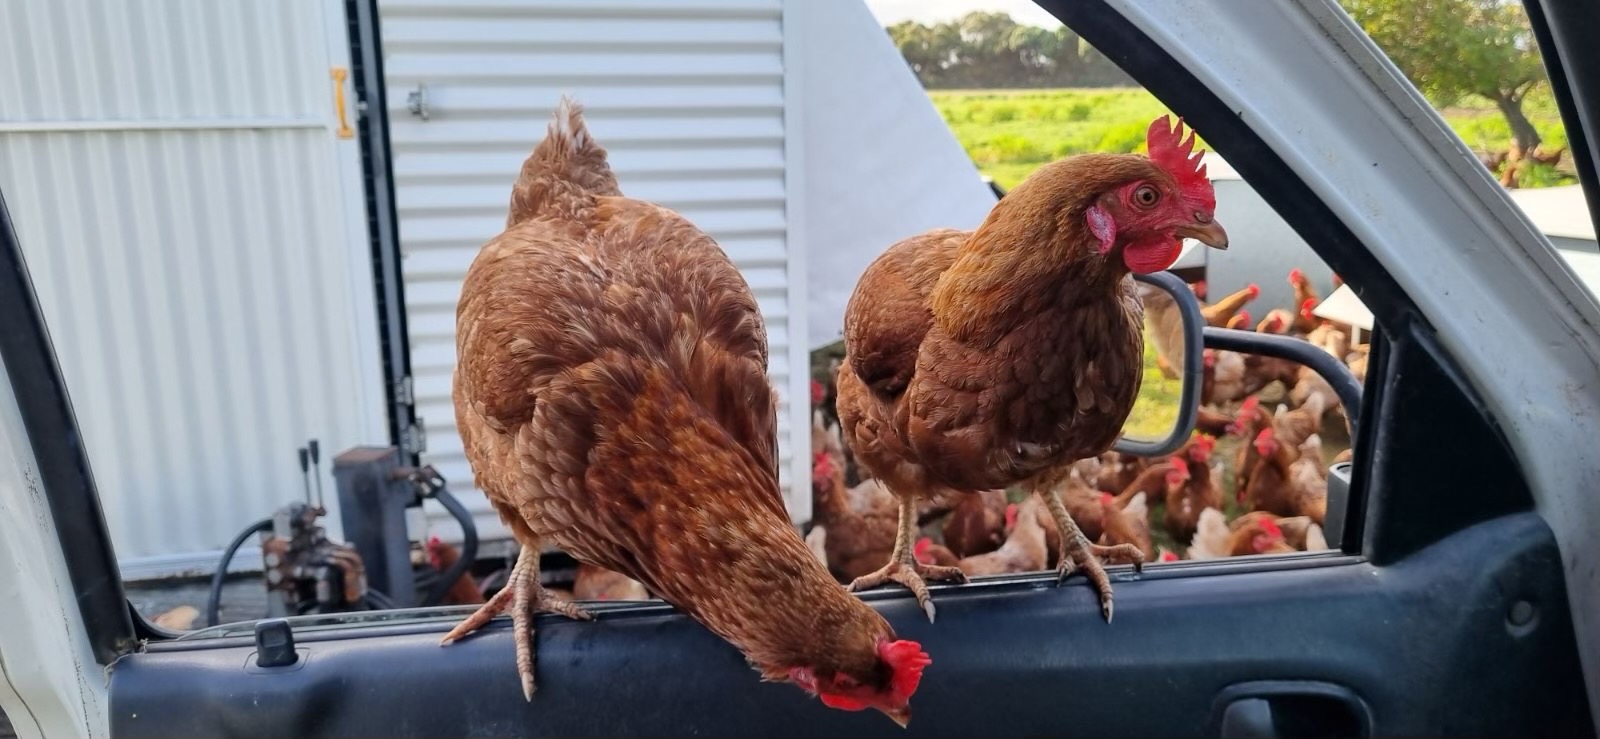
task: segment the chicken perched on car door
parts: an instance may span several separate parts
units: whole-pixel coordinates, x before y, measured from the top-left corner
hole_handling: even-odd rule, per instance
[[[590,134],[578,106],[563,98],[545,138],[526,161],[512,191],[507,227],[475,257],[463,284],[457,315],[458,360],[453,391],[457,419],[476,481],[523,548],[506,588],[443,639],[448,644],[511,607],[518,669],[527,699],[534,690],[532,614],[545,610],[587,620],[589,613],[542,588],[538,575],[541,544],[553,543],[580,561],[631,578],[738,648],[765,680],[792,682],[834,709],[878,709],[902,725],[910,719],[909,700],[930,660],[915,642],[900,640],[879,613],[840,587],[793,527],[779,491],[775,396],[767,376],[768,350],[762,315],[744,278],[714,240],[676,212],[622,195],[603,149]]]
[[[1116,441],[1142,380],[1143,310],[1130,273],[1163,271],[1177,259],[1183,236],[1225,249],[1227,234],[1214,219],[1214,192],[1180,120],[1175,131],[1166,116],[1150,124],[1147,155],[1080,154],[1044,166],[1000,200],[975,232],[939,229],[896,242],[866,269],[847,304],[845,320],[846,359],[838,380],[838,411],[849,444],[859,462],[900,498],[901,535],[886,567],[851,584],[855,590],[897,581],[913,591],[931,620],[936,613],[924,579],[964,581],[957,568],[920,564],[912,553],[917,498],[950,491],[967,492],[1022,484],[1042,496],[1063,537],[1066,554],[1057,566],[1060,577],[1081,568],[1099,591],[1105,619],[1112,618],[1112,587],[1097,557],[1117,550],[1138,562],[1133,547],[1097,547],[1084,538],[1053,490],[1076,460],[1099,455]]]

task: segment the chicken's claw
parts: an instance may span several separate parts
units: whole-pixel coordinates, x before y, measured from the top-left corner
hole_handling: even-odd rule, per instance
[[[1058,568],[1057,581],[1058,585],[1081,567],[1085,574],[1100,594],[1103,617],[1108,624],[1113,620],[1113,596],[1110,580],[1099,559],[1115,556],[1132,560],[1135,570],[1139,572],[1142,568],[1143,553],[1135,545],[1127,544],[1108,546],[1090,544],[1080,535],[1077,539],[1078,545],[1068,547],[1069,556],[1061,558]]]
[[[878,571],[856,578],[847,589],[854,593],[894,582],[901,584],[911,590],[930,621],[934,622],[936,612],[925,579],[963,583],[967,582],[966,574],[956,567],[923,564],[915,559],[912,543],[915,532],[917,516],[917,503],[915,497],[905,496],[899,500],[899,529],[890,562]]]
[[[926,580],[946,582],[967,583],[967,576],[958,567],[927,565],[913,561],[908,563],[896,559],[876,572],[856,578],[848,587],[853,593],[894,582],[911,590],[931,623],[935,620],[936,611]]]
[[[1133,544],[1122,544],[1111,546],[1103,546],[1090,543],[1068,512],[1056,493],[1047,489],[1038,492],[1044,499],[1058,526],[1065,551],[1058,564],[1057,585],[1080,568],[1099,593],[1103,617],[1108,624],[1113,620],[1113,594],[1110,580],[1099,558],[1113,555],[1131,560],[1137,572],[1142,569],[1143,553]]]
[[[516,653],[516,664],[526,700],[530,702],[536,689],[534,677],[534,616],[541,612],[557,613],[576,620],[592,620],[593,616],[575,604],[551,594],[539,582],[538,550],[524,546],[504,588],[475,612],[462,621],[440,640],[440,645],[445,646],[477,630],[509,608],[513,622],[513,635]]]

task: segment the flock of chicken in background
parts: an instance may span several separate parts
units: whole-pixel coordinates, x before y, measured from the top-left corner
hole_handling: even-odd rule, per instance
[[[1329,458],[1322,436],[1349,439],[1339,400],[1329,383],[1311,368],[1285,360],[1206,348],[1199,415],[1191,440],[1169,457],[1153,459],[1112,452],[1078,462],[1060,491],[1068,510],[1090,540],[1104,545],[1131,544],[1143,551],[1145,563],[1328,549],[1321,527],[1326,513],[1328,464],[1350,459],[1348,446]],[[896,500],[876,479],[860,479],[834,417],[832,377],[840,365],[834,359],[827,382],[812,381],[813,517],[806,542],[842,583],[877,570],[893,548],[896,532]],[[1058,528],[1036,498],[991,489],[975,495],[925,501],[920,505],[918,525],[925,533],[914,546],[919,562],[958,567],[970,577],[1055,569],[1061,553]],[[1207,306],[1205,282],[1192,283],[1207,325],[1303,338],[1347,364],[1358,380],[1364,378],[1369,343],[1353,343],[1351,328],[1313,315],[1319,298],[1306,275],[1298,268],[1289,274],[1298,310],[1274,307],[1256,324],[1246,307],[1261,292],[1254,283]],[[1169,295],[1151,288],[1143,295],[1161,372],[1176,378],[1174,350],[1181,351],[1182,326]],[[1183,551],[1170,550],[1153,542],[1152,526],[1160,526]]]
[[[1206,349],[1197,428],[1188,444],[1166,458],[1152,459],[1112,452],[1079,463],[1061,491],[1070,513],[1093,542],[1137,545],[1147,563],[1327,549],[1321,526],[1325,515],[1327,463],[1350,459],[1348,446],[1329,458],[1322,440],[1325,423],[1344,424],[1340,402],[1324,378],[1309,368],[1286,360]],[[835,359],[827,383],[812,380],[813,515],[805,540],[843,584],[875,571],[892,551],[896,533],[896,500],[876,479],[861,479],[834,419],[832,374],[839,368]],[[970,576],[1054,570],[1061,554],[1057,525],[1032,496],[1016,504],[1004,490],[922,502],[918,524],[929,534],[916,541],[916,557],[923,563],[956,566]],[[1255,324],[1247,307],[1260,293],[1254,284],[1206,305],[1206,283],[1192,283],[1207,325],[1302,337],[1346,363],[1358,380],[1364,379],[1369,343],[1353,343],[1351,328],[1312,315],[1319,298],[1307,277],[1298,269],[1288,274],[1299,309],[1272,308]],[[552,588],[557,594],[582,600],[644,600],[650,596],[642,585],[622,574],[580,563],[570,589]],[[1143,296],[1161,371],[1176,377],[1170,355],[1181,349],[1181,324],[1166,293],[1148,289]],[[484,603],[483,586],[467,574],[450,590],[446,604]],[[453,565],[457,550],[434,537],[428,544],[429,557],[440,572]],[[1181,553],[1153,543],[1154,522],[1185,549]],[[1263,406],[1263,396],[1285,403],[1276,413]],[[1230,489],[1236,514],[1227,516]]]

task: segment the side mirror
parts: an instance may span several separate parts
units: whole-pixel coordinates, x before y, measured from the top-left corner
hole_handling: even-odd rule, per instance
[[[1196,423],[1203,371],[1202,358],[1204,320],[1196,296],[1182,280],[1168,271],[1148,274],[1135,274],[1134,278],[1139,284],[1145,312],[1145,348],[1142,380],[1139,394],[1124,426],[1122,435],[1112,448],[1120,453],[1149,457],[1165,456],[1178,450],[1190,438]]]

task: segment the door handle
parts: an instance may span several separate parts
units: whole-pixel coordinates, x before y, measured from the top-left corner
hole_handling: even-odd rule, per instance
[[[1230,686],[1219,695],[1214,707],[1213,724],[1215,735],[1232,739],[1262,739],[1280,737],[1366,737],[1372,735],[1372,721],[1370,711],[1358,695],[1343,686],[1317,681],[1261,681]]]

